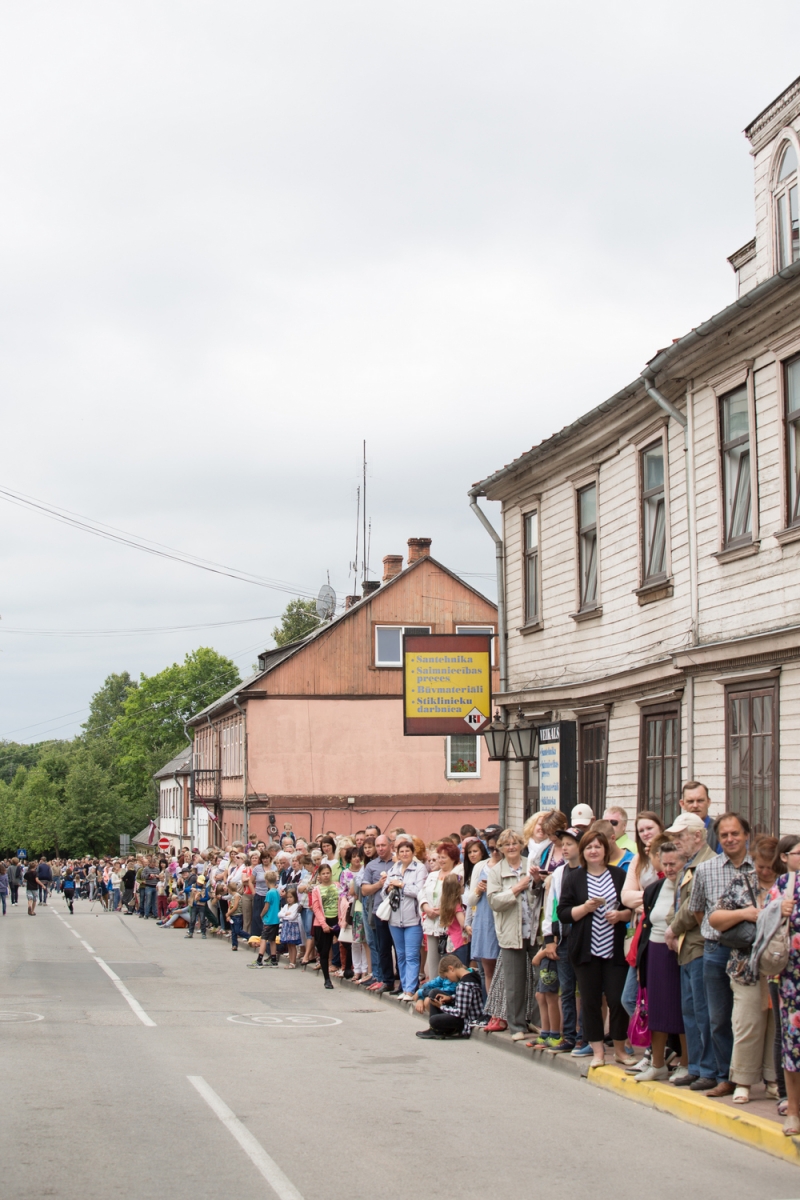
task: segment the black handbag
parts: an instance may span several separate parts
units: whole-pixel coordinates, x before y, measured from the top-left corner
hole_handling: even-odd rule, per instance
[[[756,933],[756,923],[751,921],[742,921],[727,930],[720,933],[719,938],[720,944],[730,949],[749,952],[754,944]],[[742,873],[754,908],[758,907],[756,897],[747,874]]]

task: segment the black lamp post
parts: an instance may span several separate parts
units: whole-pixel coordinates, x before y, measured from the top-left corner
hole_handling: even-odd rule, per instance
[[[490,760],[504,760],[508,759],[509,731],[507,725],[499,710],[496,710],[493,721],[487,726],[482,735],[484,738]]]
[[[535,725],[525,717],[520,708],[514,727],[510,727],[508,735],[516,761],[529,761],[538,757],[538,731]]]

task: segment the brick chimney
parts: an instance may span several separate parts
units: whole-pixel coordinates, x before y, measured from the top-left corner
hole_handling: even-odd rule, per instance
[[[383,582],[385,583],[397,576],[402,571],[403,555],[386,555],[383,559]]]
[[[410,538],[408,541],[408,564],[410,565],[419,559],[430,555],[431,538]]]
[[[345,611],[351,608],[360,601],[361,597],[358,595],[347,595],[345,598]]]
[[[379,589],[381,585],[379,581],[375,580],[365,580],[362,584],[362,597],[365,598]]]

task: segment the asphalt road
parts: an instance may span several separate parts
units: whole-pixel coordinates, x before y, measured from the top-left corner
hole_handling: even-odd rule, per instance
[[[386,1200],[415,1195],[482,1200],[497,1194],[624,1200],[673,1200],[676,1194],[728,1200],[732,1193],[776,1200],[800,1196],[800,1168],[508,1055],[479,1042],[424,1042],[414,1037],[418,1022],[348,987],[326,992],[317,973],[246,969],[251,953],[232,954],[228,942],[159,929],[154,922],[107,914],[78,901],[74,918],[56,896],[31,919],[22,904],[0,920],[0,1034],[3,1092],[0,1108],[0,1160],[9,1194],[81,1200],[148,1200],[176,1194],[198,1200],[279,1196],[281,1200]]]

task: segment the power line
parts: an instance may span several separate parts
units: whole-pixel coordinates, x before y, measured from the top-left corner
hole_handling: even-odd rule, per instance
[[[283,581],[260,576],[195,556],[157,542],[139,536],[48,503],[0,485],[0,498],[12,504],[37,512],[46,517],[95,536],[162,558],[182,563],[202,570],[259,586],[311,599],[315,598],[316,593]]]
[[[133,628],[129,629],[89,630],[59,630],[12,628],[0,625],[0,634],[12,634],[51,637],[104,637],[149,634],[163,634],[240,625],[280,619],[280,613],[252,618],[175,626]]]
[[[67,717],[77,715],[89,711],[89,706],[84,706],[79,710],[75,710],[68,714],[62,714],[58,717],[52,718],[23,727],[18,727],[12,730],[7,734],[1,736],[0,740],[6,740],[10,734],[27,730],[33,728],[37,728],[43,725],[51,724],[53,721],[57,721]]]

